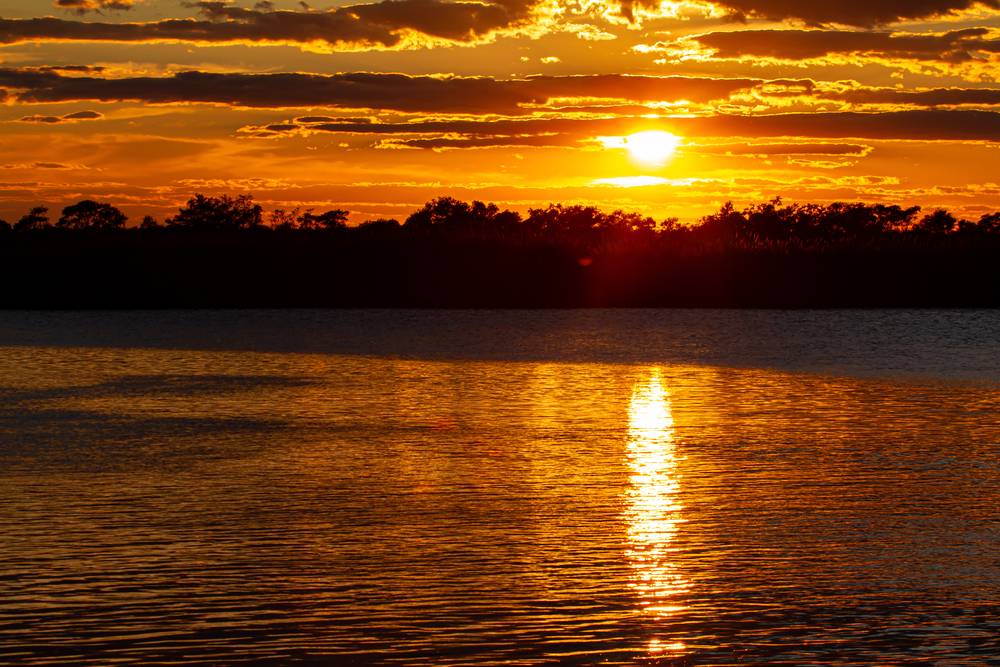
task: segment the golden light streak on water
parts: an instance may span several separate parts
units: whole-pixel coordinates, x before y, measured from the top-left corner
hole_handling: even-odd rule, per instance
[[[628,487],[625,493],[625,516],[628,544],[626,555],[632,570],[630,586],[636,593],[643,612],[656,618],[668,617],[686,609],[680,596],[689,589],[689,584],[679,571],[674,558],[676,550],[672,545],[683,519],[681,515],[682,508],[677,499],[680,488],[680,476],[677,469],[679,458],[674,437],[674,423],[669,392],[664,386],[659,370],[654,368],[646,381],[637,383],[633,390],[629,407],[629,423],[626,452],[628,468],[631,472]],[[685,647],[683,643],[668,642],[655,638],[649,642],[648,651],[655,654],[682,652]]]

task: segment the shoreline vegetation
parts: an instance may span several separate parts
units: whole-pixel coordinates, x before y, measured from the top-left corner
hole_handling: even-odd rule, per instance
[[[196,196],[163,224],[149,216],[133,226],[115,205],[86,200],[68,207],[52,222],[46,207],[36,207],[12,224],[0,220],[0,307],[10,309],[304,307],[453,307],[462,308],[621,307],[755,307],[778,308],[883,307],[1000,307],[1000,211],[976,220],[959,220],[946,211],[864,203],[786,204],[779,199],[737,210],[730,203],[691,226],[621,211],[603,212],[595,207],[554,205],[529,211],[527,216],[478,201],[469,203],[445,197],[430,201],[403,221],[379,219],[348,227],[348,211],[274,210],[268,214],[249,196]]]

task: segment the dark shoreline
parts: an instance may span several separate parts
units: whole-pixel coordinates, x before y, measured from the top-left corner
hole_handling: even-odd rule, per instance
[[[86,233],[52,230],[0,243],[0,278],[7,287],[0,294],[0,309],[271,308],[580,308],[603,307],[809,308],[1000,308],[1000,243],[996,238],[976,239],[945,238],[933,244],[893,241],[862,248],[697,248],[659,244],[611,244],[593,248],[549,241],[519,242],[486,239],[422,238],[371,239],[349,231],[285,234],[265,229],[209,233],[163,229]]]

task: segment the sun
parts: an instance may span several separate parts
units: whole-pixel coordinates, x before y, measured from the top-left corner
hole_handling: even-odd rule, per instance
[[[643,163],[655,165],[664,163],[674,155],[681,141],[681,138],[668,132],[660,131],[645,131],[632,134],[625,138],[625,147],[634,159]]]

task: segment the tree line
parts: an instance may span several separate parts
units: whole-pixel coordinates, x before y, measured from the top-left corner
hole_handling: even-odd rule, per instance
[[[0,219],[0,236],[58,230],[111,232],[116,231],[190,230],[215,233],[260,230],[287,233],[323,232],[381,238],[422,237],[531,240],[538,239],[583,243],[628,240],[647,243],[666,240],[745,248],[781,245],[809,246],[836,243],[864,243],[890,238],[933,239],[1000,237],[1000,212],[984,214],[977,220],[960,219],[942,208],[922,215],[920,207],[857,203],[808,204],[784,203],[780,198],[738,209],[731,202],[692,225],[681,225],[676,217],[662,220],[620,210],[605,212],[593,206],[552,204],[529,210],[527,215],[479,201],[466,202],[449,197],[434,198],[401,222],[394,219],[368,220],[354,227],[348,227],[348,210],[276,209],[267,214],[251,195],[216,197],[196,194],[174,215],[161,222],[147,215],[137,226],[129,227],[127,216],[113,204],[86,199],[64,208],[53,223],[45,206],[36,206],[12,224]]]
[[[1000,307],[1000,212],[974,220],[960,219],[947,211],[866,203],[787,204],[778,199],[741,208],[729,203],[693,224],[591,206],[552,204],[520,213],[488,203],[443,197],[431,200],[402,220],[379,219],[348,226],[348,210],[279,209],[267,212],[249,195],[195,196],[163,222],[148,217],[132,225],[121,210],[110,204],[87,199],[67,207],[53,221],[44,207],[36,207],[12,224],[0,224],[0,282],[11,287],[0,291],[0,308],[440,307],[959,307]]]

